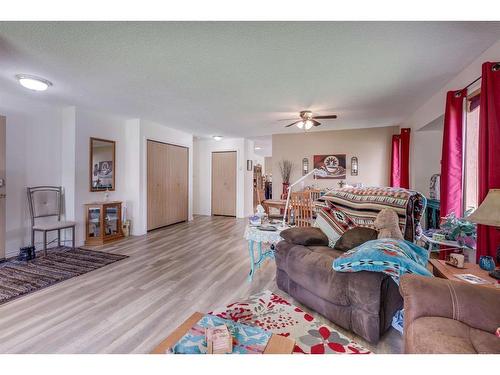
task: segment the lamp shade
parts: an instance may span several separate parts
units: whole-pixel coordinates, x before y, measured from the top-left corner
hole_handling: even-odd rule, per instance
[[[500,189],[490,189],[486,197],[480,205],[467,219],[472,222],[484,225],[500,227]]]

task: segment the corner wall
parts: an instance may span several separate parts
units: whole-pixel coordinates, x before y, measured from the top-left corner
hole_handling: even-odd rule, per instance
[[[89,137],[96,137],[116,141],[116,172],[115,191],[109,192],[109,200],[121,200],[127,208],[127,215],[132,221],[132,235],[146,234],[147,207],[146,168],[146,140],[151,139],[181,145],[189,148],[189,219],[192,219],[193,157],[192,135],[160,124],[138,119],[129,119],[104,113],[85,110],[73,107],[62,108],[54,106],[46,105],[35,99],[22,97],[12,97],[3,95],[0,104],[0,114],[5,115],[7,120],[6,179],[7,198],[6,203],[7,218],[6,225],[6,258],[17,255],[20,247],[30,244],[30,223],[26,192],[27,186],[52,185],[64,187],[64,219],[77,222],[76,237],[77,247],[84,243],[84,203],[104,200],[104,192],[90,192],[89,183]],[[70,230],[63,234],[66,239],[70,239]],[[38,247],[41,242],[41,235],[35,239]],[[49,236],[49,240],[56,238],[54,234]]]

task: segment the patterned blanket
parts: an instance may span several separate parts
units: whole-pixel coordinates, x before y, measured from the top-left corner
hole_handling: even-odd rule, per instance
[[[405,189],[384,187],[376,187],[354,188],[349,187],[330,191],[320,198],[323,202],[327,200],[333,203],[346,214],[358,226],[374,228],[373,223],[376,217],[381,210],[385,208],[391,208],[398,214],[400,227],[405,239],[413,243],[420,232],[420,220],[425,209],[426,203],[426,198],[421,194],[417,192]]]

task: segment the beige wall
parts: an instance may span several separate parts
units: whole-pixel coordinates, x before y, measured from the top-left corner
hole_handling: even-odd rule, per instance
[[[313,170],[313,154],[346,154],[347,170],[347,177],[345,181],[349,183],[362,183],[366,186],[387,186],[389,182],[389,174],[392,134],[399,134],[399,127],[390,126],[390,127],[315,132],[295,134],[278,134],[272,136],[272,143],[273,197],[279,197],[282,189],[282,181],[279,169],[279,162],[285,159],[294,162],[291,178],[291,183],[301,177],[301,164],[304,157],[309,158],[309,170]],[[313,184],[319,187],[336,187],[339,180],[334,179],[322,180],[315,180],[311,177],[305,181],[305,186]],[[350,176],[350,159],[354,156],[358,157],[359,165],[359,171],[358,176]]]

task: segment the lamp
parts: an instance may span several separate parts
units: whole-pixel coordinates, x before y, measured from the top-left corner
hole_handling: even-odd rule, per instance
[[[472,214],[467,217],[468,220],[475,223],[484,225],[491,226],[498,228],[500,227],[500,189],[490,189],[486,197],[476,210]],[[499,270],[493,271],[489,275],[495,278],[500,279],[500,271]],[[497,263],[500,263],[500,246],[498,246],[496,254],[496,259]]]
[[[319,176],[323,176],[323,177],[327,175],[326,171],[322,169],[315,168],[310,172],[304,175],[296,181],[288,186],[287,193],[287,197],[283,218],[282,223],[282,227],[285,227],[286,216],[287,214],[289,203],[291,190],[293,186],[294,186],[301,182],[311,175]]]

